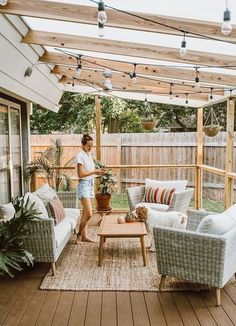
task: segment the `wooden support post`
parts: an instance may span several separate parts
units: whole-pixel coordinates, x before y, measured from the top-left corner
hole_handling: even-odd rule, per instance
[[[30,191],[33,192],[37,190],[37,174],[38,173],[34,172],[33,173],[30,180]]]
[[[233,201],[233,181],[228,175],[228,173],[232,172],[233,164],[233,157],[234,135],[234,102],[235,101],[228,97],[227,102],[227,121],[226,148],[226,153],[225,172],[226,170],[225,178],[225,182],[224,203],[224,207],[227,208],[232,205]]]
[[[203,164],[203,142],[204,138],[203,129],[203,108],[199,108],[197,111],[197,151],[196,164],[197,164],[195,176],[195,208],[198,209],[202,208],[202,169],[198,166]]]
[[[96,128],[96,158],[99,162],[101,159],[101,111],[100,100],[98,95],[96,95],[95,98],[95,104]]]

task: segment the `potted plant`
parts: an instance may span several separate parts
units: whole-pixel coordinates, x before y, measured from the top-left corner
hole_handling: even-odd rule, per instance
[[[95,196],[97,203],[97,210],[103,211],[107,211],[111,210],[110,203],[111,198],[111,194],[116,192],[117,190],[117,180],[115,175],[112,171],[111,169],[108,169],[103,175],[99,176],[99,180],[98,191],[95,195]],[[101,163],[97,162],[95,164],[96,168],[105,168],[105,165]]]
[[[149,102],[148,103],[147,98],[145,95],[144,108],[144,115],[141,120],[142,127],[146,130],[150,130],[154,129],[157,123],[157,122],[153,115],[151,106]]]
[[[33,265],[33,255],[24,249],[24,240],[27,236],[28,232],[28,228],[27,227],[31,220],[37,218],[39,214],[34,208],[34,203],[32,204],[29,203],[29,197],[26,201],[25,198],[18,198],[13,199],[12,201],[15,211],[13,218],[6,220],[0,219],[0,275],[8,274],[13,278],[15,271],[20,271],[23,269],[23,265]]]
[[[49,185],[57,192],[58,196],[61,200],[65,208],[71,208],[76,207],[76,192],[72,191],[72,181],[70,176],[66,172],[66,167],[71,167],[74,163],[73,159],[68,161],[62,167],[63,155],[63,150],[60,139],[56,139],[55,141],[52,141],[52,145],[45,150],[44,152],[40,152],[38,157],[37,157],[27,164],[25,171],[25,176],[26,180],[31,178],[37,173],[46,179]],[[63,169],[55,169],[55,167],[60,167]]]
[[[211,107],[211,108],[208,115],[206,119],[205,125],[203,127],[203,132],[209,137],[213,137],[217,135],[220,131],[222,129],[220,125],[219,124],[218,120],[213,109],[213,107]]]

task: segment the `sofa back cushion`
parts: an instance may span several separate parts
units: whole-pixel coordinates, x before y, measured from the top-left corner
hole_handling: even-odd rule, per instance
[[[219,235],[221,235],[227,232],[233,227],[236,225],[236,221],[229,215],[224,212],[223,213],[214,215],[208,215],[203,218],[199,224],[197,228],[196,232],[212,234]]]
[[[45,205],[55,197],[58,197],[56,193],[48,184],[45,184],[42,186],[33,193],[34,194],[35,194],[42,200]]]
[[[163,181],[159,180],[147,179],[149,178],[145,179],[145,188],[147,187],[151,187],[168,188],[175,188],[176,190],[176,192],[181,192],[185,190],[188,182],[187,180],[169,180]]]
[[[232,217],[232,218],[235,222],[236,224],[236,205],[233,205],[231,206],[226,210],[223,212],[226,214]]]
[[[167,188],[153,187],[149,186],[145,188],[144,202],[151,203],[158,203],[163,204],[170,205],[174,193],[176,189],[174,188]]]
[[[0,205],[0,220],[2,220],[2,219],[6,221],[8,221],[12,219],[14,217],[15,211],[14,207],[12,203],[7,203],[9,204]]]
[[[27,192],[24,197],[25,201],[29,198],[29,201],[30,205],[34,203],[34,209],[39,213],[38,218],[43,219],[48,219],[49,217],[45,206],[43,202],[35,193]]]
[[[48,212],[49,217],[54,219],[56,225],[62,221],[65,217],[65,211],[63,206],[61,202],[58,197],[55,197],[47,203],[46,208]]]

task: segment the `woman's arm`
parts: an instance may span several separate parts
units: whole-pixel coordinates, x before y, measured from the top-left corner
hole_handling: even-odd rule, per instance
[[[78,163],[77,166],[77,171],[79,178],[83,178],[94,174],[98,174],[99,175],[103,173],[102,169],[97,169],[89,171],[85,171],[84,168],[84,166],[82,164]]]

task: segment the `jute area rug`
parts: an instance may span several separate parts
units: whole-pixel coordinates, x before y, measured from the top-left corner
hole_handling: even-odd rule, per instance
[[[82,243],[79,245],[74,245],[75,237],[72,237],[61,255],[57,264],[56,276],[52,276],[50,270],[46,275],[39,289],[48,290],[62,290],[85,291],[158,291],[160,276],[157,270],[156,253],[147,251],[147,267],[143,266],[140,241],[139,239],[125,238],[121,239],[117,238],[113,239],[107,239],[104,245],[104,258],[102,266],[98,268],[98,255],[99,239],[96,234],[97,232],[97,227],[89,227],[90,237],[97,241],[94,243]],[[171,277],[167,277],[166,283],[164,289],[168,291],[175,290],[200,290],[201,286],[185,282]]]

